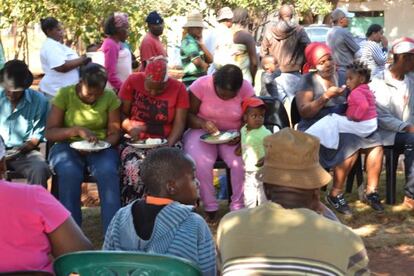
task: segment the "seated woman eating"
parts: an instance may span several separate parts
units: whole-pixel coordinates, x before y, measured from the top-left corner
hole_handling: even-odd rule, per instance
[[[214,134],[220,131],[227,131],[238,130],[241,128],[243,112],[242,111],[242,100],[254,96],[254,90],[252,86],[248,81],[244,80],[242,72],[237,66],[228,64],[222,67],[212,75],[202,77],[197,80],[189,87],[190,95],[190,110],[188,118],[188,122],[190,129],[184,134],[184,150],[195,160],[197,177],[200,181],[200,196],[209,221],[215,222],[216,218],[216,214],[219,206],[215,196],[215,189],[213,185],[213,167],[219,155],[231,170],[232,192],[230,210],[237,210],[244,207],[243,189],[244,181],[244,167],[242,158],[234,153],[240,139],[233,140],[225,144],[208,144],[200,140],[200,136],[207,133]]]
[[[104,233],[112,217],[120,207],[119,178],[118,170],[119,166],[119,158],[117,150],[113,146],[118,144],[120,137],[120,102],[115,93],[104,89],[107,81],[107,73],[101,65],[90,63],[81,70],[80,80],[78,84],[60,89],[52,102],[52,106],[46,128],[46,139],[51,142],[58,142],[50,149],[49,160],[56,175],[59,191],[59,198],[63,205],[71,212],[77,223],[81,225],[81,211],[80,206],[81,184],[84,178],[85,169],[89,171],[97,180]],[[89,152],[79,151],[71,147],[70,142],[84,140],[95,143],[103,139],[112,146],[97,152]]]
[[[146,65],[145,72],[140,72],[130,75],[123,85],[119,95],[122,102],[121,108],[123,117],[122,126],[123,130],[130,136],[132,140],[144,140],[150,138],[166,139],[168,146],[181,147],[180,139],[185,128],[187,113],[189,106],[189,98],[184,85],[180,82],[172,78],[168,78],[167,71],[167,61],[162,55],[148,60]],[[123,145],[121,152],[121,196],[122,204],[126,204],[138,198],[141,198],[144,193],[144,186],[142,182],[139,178],[139,167],[141,163],[146,156],[152,149],[143,149],[128,145]]]

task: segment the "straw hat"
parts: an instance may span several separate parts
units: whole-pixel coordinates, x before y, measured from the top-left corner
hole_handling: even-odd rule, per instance
[[[201,13],[197,11],[191,11],[187,16],[187,21],[183,28],[192,27],[198,27],[205,28],[204,22],[203,21],[203,17]]]
[[[311,190],[319,188],[326,185],[331,181],[331,177],[329,173],[325,171],[319,163],[319,151],[320,145],[319,140],[315,137],[305,133],[293,130],[289,128],[284,128],[275,134],[268,136],[264,139],[265,153],[264,165],[257,174],[257,178],[265,183],[288,187]]]
[[[217,14],[216,20],[219,21],[227,19],[230,20],[233,18],[233,13],[230,7],[224,7],[220,9]]]

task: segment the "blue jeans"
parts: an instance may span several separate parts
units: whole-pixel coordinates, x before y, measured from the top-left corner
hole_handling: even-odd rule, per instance
[[[101,208],[101,217],[103,225],[104,235],[112,218],[120,207],[119,160],[119,154],[113,147],[102,151],[85,154],[85,155],[70,147],[68,143],[58,143],[53,146],[50,151],[49,158],[50,164],[56,175],[59,191],[59,200],[71,213],[78,225],[81,225],[82,217],[80,205],[81,187],[84,177],[85,170],[87,170],[96,178],[100,200]]]
[[[414,134],[410,133],[397,133],[395,138],[394,147],[395,149],[404,151],[404,164],[405,170],[406,184],[404,188],[405,194],[408,198],[414,199]]]
[[[298,72],[284,72],[286,73],[281,73],[281,75],[277,77],[276,78],[278,98],[283,102],[285,102],[288,98],[291,102],[292,101],[296,94],[297,90],[297,85],[301,78],[301,74]]]

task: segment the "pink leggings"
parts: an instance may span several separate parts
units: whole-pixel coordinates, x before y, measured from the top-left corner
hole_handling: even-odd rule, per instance
[[[209,212],[218,210],[218,203],[216,197],[216,192],[213,183],[213,167],[219,155],[231,170],[231,178],[232,192],[230,210],[237,210],[244,207],[243,197],[244,177],[244,167],[242,158],[234,153],[236,146],[224,144],[214,145],[205,143],[200,140],[200,135],[207,133],[203,130],[197,129],[189,129],[184,136],[184,151],[192,157],[196,163],[196,173],[197,177],[200,182],[200,196],[204,206],[205,211],[209,211]]]

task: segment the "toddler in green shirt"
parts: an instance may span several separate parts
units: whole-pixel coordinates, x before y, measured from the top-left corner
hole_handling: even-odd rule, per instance
[[[263,183],[256,179],[256,174],[260,166],[262,166],[265,153],[263,142],[265,137],[272,134],[264,125],[264,119],[266,108],[265,104],[261,99],[254,97],[244,100],[242,104],[243,118],[245,124],[241,129],[241,152],[245,167],[244,198],[245,207],[252,208],[257,206],[265,202],[266,198],[263,187]]]

